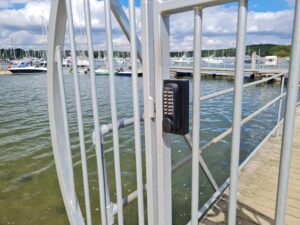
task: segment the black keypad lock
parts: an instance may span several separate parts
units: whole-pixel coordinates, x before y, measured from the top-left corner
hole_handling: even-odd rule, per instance
[[[186,135],[189,131],[189,80],[164,80],[163,97],[163,131],[167,133],[171,133],[181,135]]]

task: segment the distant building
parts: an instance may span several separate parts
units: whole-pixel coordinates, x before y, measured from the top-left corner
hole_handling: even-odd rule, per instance
[[[268,66],[276,66],[278,63],[278,57],[276,56],[266,56],[265,59],[264,64]]]

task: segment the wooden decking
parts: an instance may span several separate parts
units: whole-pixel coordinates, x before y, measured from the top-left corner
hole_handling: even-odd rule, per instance
[[[271,137],[268,141],[259,151],[243,170],[240,179],[240,188],[238,201],[237,218],[237,224],[243,224],[247,225],[258,224],[264,224],[269,225],[274,223],[276,201],[277,181],[279,167],[282,127],[279,131],[277,138]],[[290,225],[300,225],[300,110],[298,107],[296,121],[294,141],[293,146],[292,165],[290,173],[289,188],[286,215],[286,220],[285,224]],[[227,224],[227,216],[228,196],[229,190],[227,189],[223,195],[208,213],[200,224],[209,225],[219,224],[217,225]]]

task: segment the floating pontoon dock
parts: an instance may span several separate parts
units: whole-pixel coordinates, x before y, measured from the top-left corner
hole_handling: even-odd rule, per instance
[[[203,67],[201,71],[201,75],[204,76],[224,77],[231,78],[235,76],[235,69],[233,68],[226,68],[218,67],[220,68],[207,67]],[[244,69],[244,73],[247,74],[251,75],[253,79],[259,79],[271,76],[275,74],[286,73],[287,75],[288,71],[289,70],[283,69]],[[176,77],[193,76],[193,67],[189,66],[171,66],[170,68],[172,77]]]
[[[276,136],[272,136],[267,139],[265,144],[260,148],[250,162],[242,169],[240,177],[240,187],[237,210],[237,224],[252,224],[267,225],[274,224],[274,220],[276,204],[276,195],[277,191],[279,166],[281,146],[282,126],[281,126]],[[285,224],[290,225],[296,225],[300,224],[300,167],[300,108],[298,107],[297,112],[295,129],[291,169],[288,194],[286,216],[286,220]],[[228,188],[216,203],[208,212],[200,224],[207,225],[217,225],[226,224],[227,219],[229,190]]]

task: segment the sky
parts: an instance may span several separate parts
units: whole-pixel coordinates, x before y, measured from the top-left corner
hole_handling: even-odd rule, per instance
[[[46,31],[49,21],[49,17],[51,5],[51,0],[0,0],[0,48],[22,48],[26,50],[33,49],[47,49],[47,36]],[[249,9],[247,31],[247,44],[290,44],[292,31],[294,6],[296,0],[249,0]],[[237,7],[237,3],[232,3],[224,5],[207,8],[203,9],[203,49],[214,49],[234,47],[236,41]],[[172,15],[170,19],[170,39],[171,51],[185,51],[193,49],[193,12],[187,12],[178,14]],[[104,4],[102,0],[90,0],[93,32],[94,50],[105,50],[106,46],[105,41],[105,37]],[[78,49],[85,49],[86,38],[83,33],[84,27],[84,23],[83,4],[82,0],[72,0],[74,19],[73,17],[76,34],[76,41]],[[129,50],[129,44],[116,21],[113,18],[113,26],[114,50]],[[136,0],[136,11],[138,35],[140,34],[141,24],[141,17],[140,0]],[[128,0],[120,0],[126,13],[128,13]],[[66,46],[68,46],[68,35],[66,35]]]

